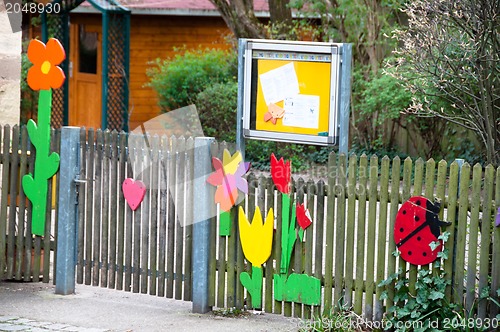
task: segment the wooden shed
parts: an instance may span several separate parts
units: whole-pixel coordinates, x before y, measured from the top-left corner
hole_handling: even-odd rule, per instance
[[[230,47],[225,38],[230,32],[220,14],[209,0],[101,0],[75,1],[53,0],[61,3],[67,15],[60,20],[59,27],[69,27],[68,31],[61,31],[59,38],[66,39],[68,55],[67,63],[63,64],[63,68],[67,73],[67,83],[60,93],[60,107],[53,107],[53,127],[67,125],[101,128],[131,130],[160,114],[157,95],[153,89],[147,86],[149,79],[146,72],[156,58],[167,58],[175,55],[175,48],[195,49],[200,48],[220,48],[225,49]],[[255,0],[256,15],[263,17],[269,17],[267,0]],[[127,24],[123,24],[114,32],[107,26],[116,13],[123,15]],[[123,33],[122,43],[126,44],[123,48],[111,49],[113,33]],[[109,108],[121,104],[117,94],[129,103],[121,102],[122,111],[114,111]],[[114,85],[122,88],[113,91]],[[111,69],[117,61],[121,64]],[[55,103],[59,94],[55,93]]]

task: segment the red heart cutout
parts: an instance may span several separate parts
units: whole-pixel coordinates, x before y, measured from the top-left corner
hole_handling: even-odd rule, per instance
[[[122,189],[125,199],[132,210],[135,211],[143,200],[146,192],[146,187],[143,182],[139,180],[135,181],[131,178],[126,178],[122,185]]]

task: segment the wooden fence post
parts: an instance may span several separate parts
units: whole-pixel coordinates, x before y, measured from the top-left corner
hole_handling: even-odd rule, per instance
[[[211,311],[211,307],[209,304],[209,270],[210,248],[210,238],[212,235],[210,230],[211,210],[211,204],[213,204],[213,196],[206,180],[212,170],[211,165],[211,152],[210,148],[214,138],[200,137],[195,139],[194,150],[194,191],[192,204],[190,208],[195,209],[197,217],[193,225],[192,256],[192,300],[193,304],[192,309],[194,313],[205,313]]]
[[[56,284],[55,293],[63,295],[73,294],[75,291],[75,275],[76,259],[77,237],[77,220],[78,212],[76,183],[79,167],[80,128],[76,127],[63,127],[61,132],[60,165],[60,171],[58,217],[57,248],[56,267]]]

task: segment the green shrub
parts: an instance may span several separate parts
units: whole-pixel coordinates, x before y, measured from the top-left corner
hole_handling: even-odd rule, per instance
[[[291,160],[292,172],[297,172],[305,170],[316,164],[324,164],[328,162],[328,153],[334,150],[331,148],[309,145],[269,141],[251,140],[246,140],[246,155],[245,153],[246,160],[252,162],[252,168],[253,168],[265,171],[270,171],[270,157],[273,152],[277,158],[283,157],[286,161]]]
[[[206,136],[214,137],[220,141],[234,142],[236,135],[236,122],[237,94],[238,86],[237,82],[230,82],[226,83],[218,83],[209,86],[204,90],[198,94],[195,102],[203,130]]]
[[[273,152],[276,154],[276,147],[277,143],[273,141],[249,140],[245,140],[245,160],[251,162],[252,169],[256,169],[266,171],[270,171],[270,157]],[[277,154],[278,159],[281,156]]]
[[[39,91],[32,90],[29,86],[27,82],[27,74],[29,70],[33,65],[28,58],[26,51],[29,44],[29,42],[23,42],[23,52],[21,55],[21,78],[20,82],[21,94],[20,107],[21,105],[20,124],[22,125],[27,123],[29,119],[37,120],[37,111],[38,99]]]
[[[176,55],[173,59],[168,59],[164,60],[158,59],[154,62],[154,66],[148,69],[147,73],[151,80],[149,84],[158,94],[159,98],[159,104],[163,111],[167,111],[186,106],[195,102],[197,95],[211,85],[218,83],[236,82],[237,72],[237,57],[234,52],[221,50],[212,49],[200,50],[188,50]]]

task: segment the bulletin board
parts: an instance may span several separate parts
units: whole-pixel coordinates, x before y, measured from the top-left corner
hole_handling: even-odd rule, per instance
[[[337,125],[340,81],[339,74],[341,44],[325,43],[287,42],[260,40],[250,40],[246,43],[244,66],[243,136],[247,138],[324,145],[335,145],[338,141],[338,130]]]

